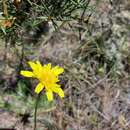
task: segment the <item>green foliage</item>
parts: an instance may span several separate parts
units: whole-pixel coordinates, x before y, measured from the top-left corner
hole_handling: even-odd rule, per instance
[[[1,36],[3,36],[3,35],[7,37],[7,33],[11,40],[14,34],[16,36],[14,37],[18,37],[18,29],[23,28],[25,28],[24,29],[28,27],[31,28],[37,28],[39,24],[43,22],[44,21],[51,21],[55,29],[58,29],[58,25],[59,26],[57,22],[59,21],[63,22],[65,21],[69,22],[70,21],[75,20],[79,21],[79,19],[83,20],[83,15],[87,8],[90,9],[90,8],[88,5],[90,1],[91,0],[55,0],[57,1],[51,0],[42,0],[34,1],[26,0],[19,3],[19,4],[17,8],[15,7],[11,1],[8,1],[8,3],[6,3],[8,7],[8,18],[11,17],[16,18],[14,22],[11,27],[7,28],[0,27],[1,28],[0,31]],[[3,16],[3,8],[1,4],[0,8],[0,12]],[[17,38],[15,38],[16,41]]]
[[[17,85],[16,93],[18,94],[20,98],[22,97],[26,97],[27,95],[27,85],[25,84],[26,83],[20,80]]]
[[[57,20],[63,21],[65,18],[65,20],[69,19],[68,20],[74,19],[77,17],[72,17],[73,13],[79,9],[84,9],[86,5],[86,2],[88,1],[84,0],[59,0],[56,1],[52,0],[45,0],[45,2],[41,2],[41,5],[36,4],[35,9],[40,11],[37,13],[43,13],[46,18],[51,18]]]
[[[26,83],[24,81],[20,80],[17,85],[16,92],[16,93],[13,92],[9,94],[8,93],[2,94],[0,94],[0,108],[7,109],[5,110],[14,111],[14,109],[16,113],[25,114],[23,113],[28,112],[32,114],[35,107],[35,101],[36,95],[26,94],[29,92],[28,87]],[[41,95],[38,107],[39,108],[41,112],[46,111],[49,109],[53,108],[54,107],[54,103],[52,102],[48,102],[46,95]],[[7,100],[6,100],[1,97],[8,97]]]

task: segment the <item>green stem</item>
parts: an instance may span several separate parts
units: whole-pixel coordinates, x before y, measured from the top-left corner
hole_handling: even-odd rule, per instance
[[[37,118],[37,110],[39,101],[40,95],[39,93],[36,99],[35,107],[34,118],[34,130],[36,130],[37,124],[37,120],[36,122]]]

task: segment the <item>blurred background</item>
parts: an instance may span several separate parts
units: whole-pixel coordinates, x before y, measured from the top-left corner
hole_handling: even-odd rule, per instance
[[[37,123],[38,130],[130,130],[130,50],[130,0],[55,0],[0,0],[0,128],[14,128],[18,130],[33,130],[33,124],[35,101],[37,96],[34,92],[34,89],[38,81],[20,76],[20,70],[30,69],[27,63],[29,60],[34,61],[38,60],[43,64],[50,63],[61,66],[66,70],[60,78],[60,83],[65,93],[65,98],[61,100],[56,94],[54,102],[48,102],[43,91],[38,108]]]

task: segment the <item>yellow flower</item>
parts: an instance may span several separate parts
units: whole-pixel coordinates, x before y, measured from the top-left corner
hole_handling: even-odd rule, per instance
[[[19,73],[22,75],[26,77],[31,77],[36,78],[40,81],[39,82],[35,89],[35,91],[38,95],[45,87],[47,97],[49,101],[52,101],[53,99],[53,92],[57,93],[62,99],[64,97],[64,93],[59,84],[56,83],[59,82],[58,76],[62,73],[63,73],[64,69],[58,66],[53,67],[52,68],[51,63],[46,64],[42,66],[40,62],[38,61],[35,62],[37,63],[30,61],[28,62],[30,66],[32,69],[32,71],[25,71],[23,70]]]

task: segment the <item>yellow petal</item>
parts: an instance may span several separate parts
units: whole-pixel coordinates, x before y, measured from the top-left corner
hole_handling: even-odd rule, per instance
[[[51,68],[51,63],[49,63],[47,64],[42,67],[46,70],[50,70]]]
[[[48,63],[47,66],[50,70],[51,68],[51,63]]]
[[[56,67],[52,68],[53,73],[56,75],[58,75],[64,72],[64,69],[58,66],[54,66]]]
[[[37,66],[34,62],[30,61],[28,63],[34,72],[35,69],[36,71],[38,67]]]
[[[60,88],[59,87],[58,94],[62,99],[64,96],[64,91]]]
[[[35,91],[38,95],[41,91],[42,91],[44,87],[42,83],[40,83],[36,86]]]
[[[46,92],[47,98],[50,102],[51,101],[53,100],[53,94],[51,90],[50,90]]]
[[[62,98],[64,97],[64,92],[60,87],[60,85],[56,84],[52,87],[52,91],[54,91],[56,93]]]
[[[42,68],[42,66],[40,62],[38,61],[36,61],[36,65],[37,64],[39,68]]]
[[[26,77],[34,77],[34,74],[30,71],[22,71],[24,70],[20,71],[20,74]]]

